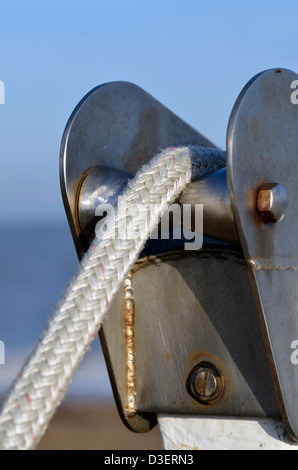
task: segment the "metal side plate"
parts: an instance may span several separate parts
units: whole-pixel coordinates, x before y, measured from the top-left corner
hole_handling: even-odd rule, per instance
[[[66,126],[62,139],[60,157],[60,178],[63,201],[77,252],[80,259],[88,248],[89,242],[81,232],[77,214],[77,201],[80,188],[86,174],[95,166],[102,165],[124,170],[134,174],[142,165],[161,150],[170,146],[189,145],[187,144],[215,147],[212,143],[179,118],[146,92],[137,86],[126,82],[115,82],[102,85],[92,90],[82,99],[73,112]],[[118,388],[119,384],[113,377],[113,369],[106,344],[110,343],[111,337],[106,337],[106,328],[102,327],[100,334],[106,360],[114,388],[114,392],[119,411],[127,425],[133,430],[140,432],[148,430],[153,424],[152,416],[142,416],[137,413],[133,416],[125,416],[125,398]],[[124,316],[124,295],[122,306]]]
[[[136,409],[143,413],[153,413],[196,414],[206,416],[281,417],[272,380],[244,258],[239,253],[224,249],[208,248],[197,251],[177,251],[144,258],[136,263],[132,276],[135,306],[135,323],[133,331],[134,336],[136,367]],[[116,386],[123,404],[126,399],[126,371],[125,322],[122,313],[123,307],[123,291],[119,291],[112,303],[110,312],[105,321],[106,347],[109,353]],[[220,374],[224,384],[221,397],[209,403],[201,403],[188,392],[188,379],[196,366],[205,361],[212,363]]]
[[[135,174],[140,167],[163,149],[170,146],[197,145],[216,147],[212,143],[170,111],[150,95],[136,85],[125,82],[112,82],[93,89],[80,101],[70,117],[63,135],[60,154],[60,178],[63,201],[74,241],[79,257],[88,249],[87,241],[81,233],[77,215],[77,198],[81,183],[89,170],[95,166],[102,165],[126,171]]]
[[[272,69],[259,74],[248,83],[239,96],[232,113],[228,128],[227,139],[227,169],[228,183],[236,222],[245,257],[249,266],[250,274],[261,325],[281,411],[289,433],[294,439],[298,440],[298,365],[292,360],[293,346],[298,345],[298,246],[297,241],[298,219],[298,106],[292,103],[291,96],[293,92],[292,84],[298,77],[297,73],[284,69]],[[280,183],[286,191],[289,203],[284,219],[276,223],[265,223],[257,212],[256,203],[258,190],[266,183]]]

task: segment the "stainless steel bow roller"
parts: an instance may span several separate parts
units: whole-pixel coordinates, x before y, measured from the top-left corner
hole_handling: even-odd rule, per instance
[[[127,82],[114,82],[97,87],[84,97],[72,114],[64,132],[61,149],[61,184],[64,203],[77,252],[80,259],[92,242],[99,217],[96,211],[99,205],[117,206],[117,201],[137,171],[162,149],[188,146],[192,155],[192,179],[175,202],[180,207],[182,224],[185,211],[191,207],[192,231],[196,204],[203,204],[203,247],[197,250],[185,250],[181,240],[149,240],[127,281],[112,302],[100,335],[117,404],[124,422],[134,431],[144,432],[154,425],[156,415],[162,413],[246,417],[282,417],[292,438],[298,441],[298,367],[295,352],[298,342],[298,258],[296,239],[298,213],[297,168],[298,144],[298,107],[293,99],[293,84],[298,78],[297,73],[284,69],[271,69],[258,74],[249,81],[237,99],[228,124],[226,152],[222,151],[140,88]]]

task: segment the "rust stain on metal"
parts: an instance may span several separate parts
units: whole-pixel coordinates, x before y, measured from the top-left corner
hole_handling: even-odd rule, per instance
[[[167,438],[171,443],[173,448],[174,448],[178,450],[199,450],[199,447],[196,446],[192,447],[186,444],[182,443],[176,443],[171,439],[170,439],[168,435]]]
[[[136,391],[136,375],[135,352],[135,340],[134,336],[135,316],[135,304],[134,300],[132,284],[131,279],[131,272],[127,277],[124,282],[125,308],[124,319],[125,329],[126,351],[126,380],[127,402],[127,409],[130,411],[135,411],[136,407],[135,403]]]
[[[255,207],[252,214],[255,226],[258,230],[260,237],[262,237],[263,242],[267,244],[268,231],[270,230],[270,225],[264,224],[264,219],[263,214],[267,212],[262,210],[262,205],[268,206],[269,201],[268,198],[268,193],[262,193],[261,190],[268,185],[268,184],[261,175],[259,179],[256,183],[251,193],[247,195],[247,201],[246,201],[249,206],[251,204]]]
[[[154,415],[143,415],[137,411],[132,410],[128,410],[127,407],[124,411],[124,412],[126,423],[125,423],[131,431],[137,432],[140,433],[144,433],[150,431],[157,423],[156,416]]]
[[[274,188],[279,187],[278,183],[267,183],[262,185],[257,194],[257,209],[260,214],[264,220],[270,222],[274,221],[274,208],[273,203],[274,205],[275,195]]]
[[[142,433],[147,432],[157,424],[156,416],[148,413],[144,415],[137,410],[136,403],[136,372],[135,349],[135,309],[134,294],[132,284],[132,271],[127,276],[124,282],[124,324],[126,348],[126,403],[123,409],[125,419],[125,423],[132,431]]]
[[[259,212],[269,211],[271,207],[272,203],[272,192],[269,190],[273,187],[271,186],[267,188],[261,188],[258,193],[257,198],[257,208]]]
[[[142,269],[152,265],[159,266],[162,262],[162,260],[156,256],[152,255],[151,255],[138,259],[132,269],[132,273],[134,273]]]

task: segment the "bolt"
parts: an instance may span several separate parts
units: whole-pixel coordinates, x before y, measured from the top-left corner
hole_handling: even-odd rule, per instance
[[[283,219],[288,205],[288,199],[287,194],[285,190],[281,184],[277,183],[269,183],[262,186],[259,190],[257,196],[257,209],[259,213],[263,218],[264,222],[269,223],[274,223],[279,221]]]
[[[193,369],[189,377],[188,383],[191,394],[193,397],[202,403],[206,404],[211,401],[216,399],[220,394],[222,390],[222,381],[220,375],[212,364],[206,363],[201,363]]]
[[[213,395],[216,390],[217,384],[216,377],[207,369],[203,369],[199,371],[198,372],[194,378],[194,386],[196,391],[200,396],[205,397],[209,397]]]

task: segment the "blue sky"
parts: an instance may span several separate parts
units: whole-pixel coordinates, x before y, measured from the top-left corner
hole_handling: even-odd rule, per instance
[[[298,0],[270,1],[201,0],[101,1],[14,1],[6,2],[0,1],[0,80],[5,81],[6,103],[0,106],[0,223],[19,224],[48,221],[65,220],[60,191],[58,162],[60,141],[67,119],[80,99],[95,86],[109,81],[126,80],[139,85],[220,147],[225,149],[225,136],[228,119],[237,95],[248,80],[258,72],[273,67],[285,67],[298,72]]]

